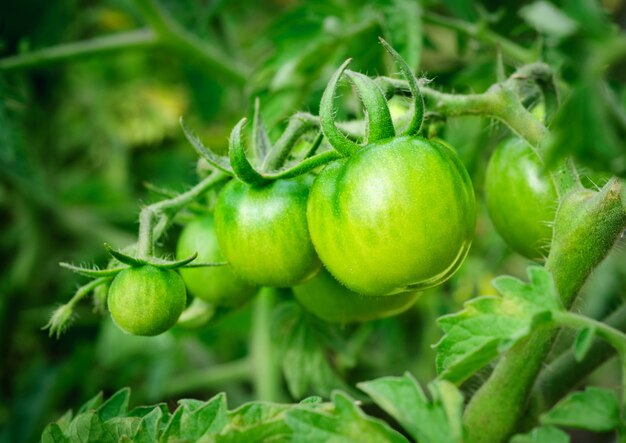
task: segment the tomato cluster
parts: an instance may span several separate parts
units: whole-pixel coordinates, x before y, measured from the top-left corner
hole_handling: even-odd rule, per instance
[[[476,218],[475,198],[471,179],[455,151],[441,140],[419,137],[424,111],[416,78],[395,50],[383,43],[400,67],[413,95],[413,116],[404,130],[398,134],[382,91],[369,77],[347,70],[347,62],[333,75],[323,96],[320,111],[321,131],[332,150],[306,158],[292,170],[258,172],[247,159],[242,138],[243,119],[233,130],[228,159],[218,159],[207,151],[206,160],[235,177],[221,189],[212,215],[199,217],[184,228],[177,243],[178,260],[197,251],[200,262],[228,262],[222,267],[181,268],[178,272],[147,265],[121,271],[111,284],[108,302],[112,317],[121,328],[133,334],[155,335],[173,326],[185,305],[185,288],[197,298],[212,305],[236,307],[248,300],[259,286],[292,287],[295,297],[306,310],[326,321],[339,323],[360,322],[393,315],[409,308],[418,296],[418,291],[441,284],[458,269],[470,249]],[[553,184],[543,176],[540,163],[533,151],[520,140],[505,141],[495,152],[487,170],[486,201],[493,223],[511,248],[532,259],[546,255],[557,196]],[[345,136],[335,125],[333,104],[338,81],[344,76],[353,84],[365,109],[367,131],[361,145]],[[196,139],[190,139],[198,151],[206,152]]]

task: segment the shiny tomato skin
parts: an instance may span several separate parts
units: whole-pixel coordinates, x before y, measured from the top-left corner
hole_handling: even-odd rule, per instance
[[[354,292],[366,295],[384,295],[436,286],[450,277],[462,263],[470,247],[475,225],[475,199],[471,180],[456,153],[442,142],[415,137],[398,137],[369,145],[350,157],[330,164],[317,177],[311,190],[307,214],[312,241],[324,265],[337,280]]]
[[[225,306],[237,306],[242,304],[256,293],[257,288],[237,276],[229,265],[224,266],[189,268],[182,268],[179,272],[184,281],[189,293],[195,297],[214,305]],[[176,254],[177,259],[184,259],[197,251],[198,255],[195,261],[209,263],[224,262],[224,258],[219,248],[212,214],[207,214],[196,218],[188,223],[182,230],[177,243]]]
[[[313,278],[302,284],[292,288],[295,297],[304,308],[319,318],[330,323],[346,324],[356,322],[364,322],[399,314],[410,308],[415,302],[419,296],[418,292],[408,292],[387,296],[365,296],[351,291],[337,282],[327,271],[323,270]]]
[[[294,179],[276,180],[264,186],[252,186],[237,180],[233,180],[227,184],[221,192],[215,210],[215,225],[220,249],[236,274],[250,283],[261,286],[288,287],[302,282],[316,274],[320,270],[321,265],[311,242],[306,219],[306,206],[312,180],[311,176],[301,176]]]
[[[183,280],[176,271],[148,265],[137,267],[132,267],[119,272],[110,285],[107,303],[113,321],[124,331],[133,335],[146,336],[153,336],[161,334],[171,328],[175,324],[186,305],[186,292]]]
[[[512,138],[506,140],[497,147],[490,158],[485,179],[485,199],[490,218],[499,234],[514,251],[530,259],[537,260],[547,256],[552,235],[552,227],[557,207],[557,193],[552,181],[543,171],[541,160],[528,144],[519,138]]]

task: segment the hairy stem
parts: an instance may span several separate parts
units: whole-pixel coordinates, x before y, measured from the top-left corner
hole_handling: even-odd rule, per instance
[[[242,359],[209,367],[205,369],[198,370],[178,375],[169,382],[165,389],[165,396],[174,396],[191,393],[195,391],[211,389],[222,389],[224,384],[231,382],[245,381],[250,377],[251,371],[251,366],[249,358],[242,358]]]
[[[548,132],[547,128],[526,109],[521,102],[527,98],[524,94],[533,94],[533,86],[541,91],[552,106],[557,99],[556,92],[553,88],[553,74],[550,67],[542,63],[533,63],[521,67],[505,81],[494,85],[485,92],[478,94],[451,94],[438,91],[428,87],[422,82],[420,89],[427,102],[427,109],[431,112],[437,113],[450,117],[469,115],[478,115],[494,118],[503,122],[516,134],[527,141],[540,156],[539,149]],[[576,172],[571,166],[570,161],[566,161],[550,174],[560,197],[581,185]],[[377,80],[387,95],[411,93],[407,81],[381,77]]]
[[[298,113],[290,118],[287,127],[268,154],[262,167],[263,171],[273,171],[281,167],[285,162],[298,139],[308,131],[319,126],[319,122],[315,117],[310,114],[304,113]]]
[[[596,335],[602,338],[607,342],[622,355],[626,353],[626,334],[618,329],[597,320],[584,316],[570,312],[566,312],[564,313],[556,313],[554,317],[557,324],[579,330],[586,328],[594,328]]]
[[[276,288],[262,288],[257,296],[254,306],[250,341],[253,381],[255,396],[258,400],[269,401],[280,401],[282,397],[280,367],[277,361],[276,354],[272,344],[271,331],[271,319],[274,305],[276,301]]]
[[[189,190],[172,198],[164,200],[158,202],[142,208],[139,218],[139,233],[137,247],[137,254],[139,258],[146,258],[152,256],[154,245],[168,228],[177,212],[212,188],[227,180],[228,176],[219,172],[214,172],[202,180]]]
[[[572,389],[579,385],[584,379],[601,365],[614,356],[616,351],[604,340],[596,339],[582,361],[577,361],[572,350],[567,351],[552,361],[541,373],[533,389],[532,403],[537,405],[539,411],[548,410]],[[626,333],[626,303],[602,321],[607,324]]]
[[[105,36],[77,42],[65,44],[33,51],[0,59],[0,71],[7,71],[31,68],[83,57],[102,54],[121,50],[140,49],[154,46],[160,41],[153,29],[140,29],[132,31]]]

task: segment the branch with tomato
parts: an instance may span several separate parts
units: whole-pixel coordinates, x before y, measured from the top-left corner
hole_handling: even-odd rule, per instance
[[[232,129],[228,157],[215,154],[181,121],[185,136],[212,172],[190,190],[141,209],[137,244],[120,251],[109,248],[111,261],[105,270],[63,265],[93,279],[53,314],[48,329],[57,336],[69,326],[76,303],[99,287],[107,287],[106,304],[117,326],[134,335],[158,335],[178,324],[187,326],[209,321],[217,309],[233,309],[251,300],[257,291],[251,357],[259,371],[255,384],[259,399],[280,400],[280,375],[274,359],[269,329],[276,288],[291,288],[301,306],[326,322],[342,324],[392,316],[410,308],[422,290],[443,284],[460,268],[471,246],[476,220],[475,194],[470,177],[453,147],[438,139],[421,136],[425,116],[443,118],[464,115],[480,115],[503,121],[513,133],[494,153],[487,172],[487,205],[495,227],[512,249],[545,266],[529,272],[531,285],[508,281],[498,287],[503,297],[496,300],[476,300],[463,312],[440,323],[446,334],[437,347],[442,356],[440,382],[461,384],[477,368],[458,370],[467,356],[455,349],[454,334],[471,316],[488,313],[506,317],[506,297],[522,301],[535,310],[527,328],[490,342],[502,356],[490,376],[466,404],[463,423],[467,442],[499,442],[509,439],[528,410],[535,383],[560,327],[580,329],[609,343],[624,360],[626,336],[615,327],[567,312],[589,275],[607,255],[626,226],[621,182],[614,178],[598,191],[583,188],[570,158],[551,166],[543,151],[551,132],[524,106],[532,98],[542,98],[548,123],[559,106],[552,70],[542,63],[527,64],[483,93],[465,95],[442,93],[419,81],[402,57],[384,41],[382,42],[405,78],[371,77],[348,69],[348,60],[331,77],[321,101],[319,118],[302,112],[293,116],[283,134],[272,144],[256,107],[252,130],[252,149],[246,149],[244,118]],[[176,261],[157,255],[158,242],[178,214],[214,189],[220,193],[203,213],[186,226],[179,240]],[[339,83],[345,79],[353,86],[364,109],[365,120],[354,127],[336,122],[335,97]],[[406,116],[393,120],[387,101],[396,95],[412,97]],[[508,206],[523,198],[532,200],[532,210],[516,216]],[[540,305],[535,296],[550,291],[552,305]],[[186,307],[186,292],[196,298]]]

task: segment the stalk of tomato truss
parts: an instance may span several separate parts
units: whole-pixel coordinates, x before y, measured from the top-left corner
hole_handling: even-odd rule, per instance
[[[227,180],[228,176],[217,171],[205,178],[189,190],[181,194],[169,199],[163,200],[145,207],[140,211],[139,230],[139,235],[137,245],[137,255],[140,257],[148,257],[152,255],[154,250],[154,245],[168,228],[177,212],[211,189]]]
[[[441,92],[422,84],[420,90],[426,100],[430,111],[449,117],[475,115],[495,118],[503,122],[516,134],[527,141],[541,157],[539,147],[548,134],[548,129],[523,106],[522,101],[529,99],[528,95],[533,93],[532,85],[536,86],[538,92],[542,93],[545,102],[549,104],[551,114],[555,105],[556,95],[551,68],[543,63],[533,63],[521,67],[505,81],[491,86],[486,92],[477,94],[453,94]],[[579,185],[578,176],[570,161],[566,161],[551,174],[559,195],[564,195]],[[380,76],[377,81],[387,95],[399,94],[403,95],[410,92],[409,85],[404,81]]]
[[[213,187],[228,179],[227,175],[215,172],[202,180],[192,188],[184,193],[142,208],[140,219],[139,236],[137,244],[127,247],[124,251],[137,251],[136,256],[129,255],[125,252],[116,251],[105,244],[106,249],[116,261],[117,265],[106,269],[98,269],[76,266],[66,263],[60,263],[61,266],[71,271],[93,279],[78,289],[70,300],[56,309],[44,329],[49,329],[49,334],[59,336],[68,328],[71,323],[75,306],[78,302],[102,285],[110,284],[119,274],[133,268],[152,267],[147,269],[157,268],[165,271],[185,266],[190,267],[220,265],[216,263],[190,263],[195,259],[195,255],[178,261],[167,261],[153,257],[154,245],[170,225],[176,213]]]

